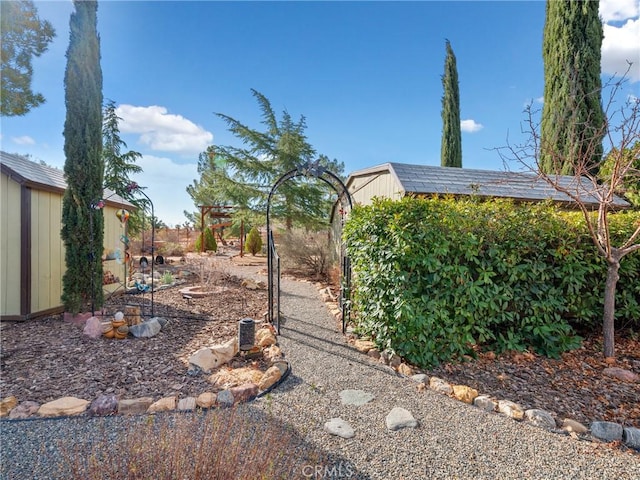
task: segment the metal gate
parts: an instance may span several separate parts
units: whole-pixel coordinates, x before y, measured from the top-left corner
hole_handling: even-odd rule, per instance
[[[281,318],[280,299],[280,258],[277,251],[271,226],[271,200],[278,187],[288,180],[300,176],[317,178],[330,186],[338,195],[338,201],[350,209],[352,208],[352,199],[346,187],[340,178],[320,165],[318,159],[314,162],[310,161],[291,170],[280,177],[274,184],[268,196],[267,209],[267,245],[268,267],[268,319],[276,328],[279,335],[280,331]],[[340,254],[341,258],[341,274],[339,304],[342,314],[342,332],[344,333],[350,316],[351,269],[349,259],[346,252],[344,244],[341,240]]]

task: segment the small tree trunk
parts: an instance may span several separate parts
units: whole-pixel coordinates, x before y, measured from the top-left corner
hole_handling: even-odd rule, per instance
[[[607,278],[605,286],[603,324],[604,352],[605,357],[615,357],[614,336],[615,332],[614,325],[615,301],[616,286],[619,279],[619,270],[620,266],[619,259],[608,260]]]

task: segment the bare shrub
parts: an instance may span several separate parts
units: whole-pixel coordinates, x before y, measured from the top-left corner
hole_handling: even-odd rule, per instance
[[[296,270],[302,273],[316,277],[321,277],[326,278],[331,267],[331,254],[328,236],[326,232],[306,232],[299,230],[293,230],[282,235],[278,247],[278,251],[286,268]]]

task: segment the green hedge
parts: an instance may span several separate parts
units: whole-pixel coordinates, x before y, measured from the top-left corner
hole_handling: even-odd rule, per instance
[[[539,353],[553,357],[580,344],[572,326],[600,328],[607,263],[598,254],[589,237],[581,213],[560,211],[552,204],[514,204],[509,201],[491,201],[405,198],[401,201],[376,200],[372,206],[354,208],[343,231],[354,272],[353,306],[359,331],[374,338],[381,348],[390,349],[414,364],[427,367],[474,352],[478,348],[500,351],[532,347]],[[623,258],[617,291],[616,320],[618,325],[640,329],[640,254],[635,253]],[[616,235],[628,234],[640,217],[638,212],[612,215],[611,226]]]

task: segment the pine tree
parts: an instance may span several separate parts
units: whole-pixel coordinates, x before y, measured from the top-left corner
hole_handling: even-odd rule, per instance
[[[55,36],[55,31],[50,22],[40,19],[33,1],[29,0],[0,2],[1,66],[0,80],[1,84],[0,107],[0,114],[4,116],[22,116],[46,101],[42,94],[33,92],[31,88],[33,71],[32,62],[33,57],[38,57],[44,53]]]
[[[103,230],[104,220],[102,211],[103,179],[104,164],[102,158],[102,73],[100,65],[100,43],[97,31],[97,1],[74,0],[75,10],[70,17],[70,41],[66,55],[65,88],[66,119],[64,126],[64,148],[66,159],[64,169],[67,185],[63,200],[62,227],[61,235],[65,246],[66,270],[63,279],[63,292],[62,299],[66,310],[75,314],[86,310],[90,301],[92,308],[100,308],[103,303],[101,254],[103,246]]]
[[[255,256],[255,255],[261,251],[263,243],[259,232],[255,226],[250,231],[247,237],[245,246],[245,250]]]
[[[546,6],[546,19],[544,28],[543,51],[545,78],[544,101],[541,128],[541,170],[546,173],[570,175],[574,173],[575,158],[588,163],[582,166],[588,170],[601,161],[604,116],[601,99],[601,47],[603,36],[603,28],[598,13],[599,1],[561,0],[548,0]],[[599,146],[595,149],[591,148],[591,143]],[[583,154],[589,150],[589,158]]]
[[[462,155],[461,132],[460,110],[459,87],[456,59],[455,55],[448,39],[446,41],[446,54],[444,73],[442,80],[443,87],[442,108],[441,114],[443,125],[441,145],[441,165],[448,167],[462,167]]]

